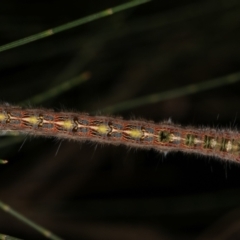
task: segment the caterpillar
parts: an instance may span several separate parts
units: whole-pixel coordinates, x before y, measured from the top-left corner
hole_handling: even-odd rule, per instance
[[[174,124],[170,121],[164,121],[159,123],[155,123],[151,121],[137,120],[125,120],[121,118],[102,116],[91,116],[85,113],[65,112],[57,112],[53,110],[41,109],[26,109],[21,107],[8,105],[0,105],[0,130],[9,131],[16,131],[23,134],[50,137],[56,137],[62,139],[67,139],[79,141],[91,141],[99,143],[104,143],[117,145],[121,144],[132,147],[147,149],[154,149],[160,152],[164,152],[181,151],[187,153],[196,153],[201,155],[217,157],[223,159],[235,162],[240,162],[240,132],[224,129],[213,129],[205,127],[198,128],[190,126],[182,126]]]

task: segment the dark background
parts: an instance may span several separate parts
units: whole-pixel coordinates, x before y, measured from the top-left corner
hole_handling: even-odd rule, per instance
[[[31,137],[23,138],[2,136],[1,143],[0,157],[9,160],[9,164],[0,166],[0,199],[26,216],[65,239],[120,239],[149,239],[237,239],[239,235],[240,209],[240,165],[207,157],[177,153],[170,153],[165,156],[153,151],[131,149],[121,146],[100,145]],[[154,1],[113,15],[26,45],[0,53],[0,97],[2,101],[16,104],[28,100],[24,106],[41,107],[82,112],[101,113],[104,108],[128,100],[158,92],[162,92],[220,77],[240,71],[240,2],[232,0],[180,1]],[[175,122],[184,125],[206,126],[221,128],[239,128],[240,82],[210,90],[111,113],[106,114],[122,116],[127,119],[138,118],[160,121],[170,118]],[[8,43],[108,8],[124,3],[126,1],[24,1],[0,0],[0,45]],[[39,233],[0,210],[0,232],[24,239],[45,239]],[[39,104],[32,103],[29,99],[85,72],[92,76],[88,81]]]

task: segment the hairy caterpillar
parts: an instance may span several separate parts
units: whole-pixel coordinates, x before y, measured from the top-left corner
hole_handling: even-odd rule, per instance
[[[0,105],[0,129],[7,131],[17,131],[24,134],[42,136],[56,137],[62,139],[70,139],[80,141],[86,140],[95,142],[113,144],[117,145],[121,144],[133,147],[148,149],[152,148],[161,152],[176,151],[180,151],[188,153],[197,153],[202,155],[218,157],[222,159],[238,162],[240,161],[240,136],[239,132],[228,130],[220,130],[208,128],[184,127],[174,124],[169,121],[154,123],[150,121],[136,120],[124,120],[120,118],[101,116],[91,116],[87,114],[70,112],[56,112],[52,110],[40,109],[26,109],[19,107],[7,105]]]

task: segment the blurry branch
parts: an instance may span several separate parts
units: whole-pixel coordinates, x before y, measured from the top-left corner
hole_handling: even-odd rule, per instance
[[[62,240],[62,239],[54,234],[48,230],[38,225],[32,221],[28,219],[22,215],[11,208],[11,207],[0,201],[0,208],[4,211],[8,213],[18,219],[22,222],[30,226],[34,229],[36,230],[46,237],[53,240]],[[0,235],[0,237],[4,236],[5,235]],[[17,240],[15,239],[13,237],[13,240]],[[9,238],[9,240],[12,239],[12,238]],[[3,237],[2,239],[4,239]]]
[[[99,19],[113,14],[118,12],[123,11],[147,2],[152,1],[150,0],[134,0],[136,1],[131,1],[127,3],[111,8],[102,11],[94,14],[89,15],[85,17],[79,19],[59,26],[54,28],[50,29],[44,31],[16,41],[0,46],[0,52],[1,52],[17,47],[24,45],[28,43],[36,41],[40,39],[48,37],[53,35],[79,26]]]

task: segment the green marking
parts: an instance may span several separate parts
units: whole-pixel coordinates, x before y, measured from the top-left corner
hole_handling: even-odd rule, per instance
[[[212,139],[213,139],[215,138],[206,135],[204,138],[204,146],[203,147],[205,148],[212,149],[211,145],[210,144]]]
[[[195,145],[194,141],[196,137],[196,136],[191,134],[187,134],[186,141],[187,142],[185,142],[187,146],[194,146]]]
[[[159,135],[159,141],[165,143],[170,141],[170,133],[166,131],[161,131]]]
[[[220,147],[220,151],[226,151],[226,145],[227,139],[222,138]]]

